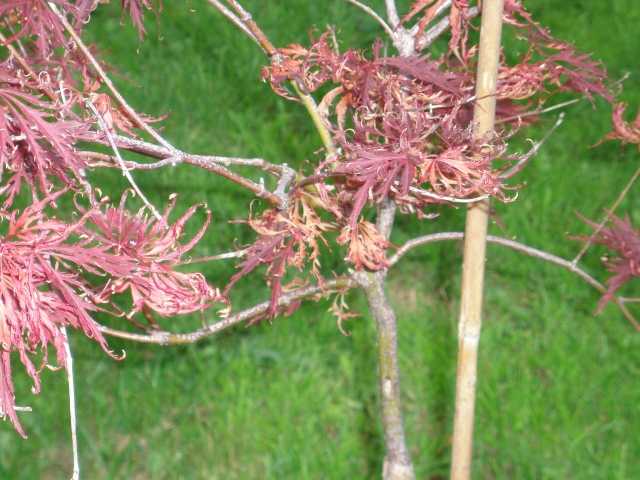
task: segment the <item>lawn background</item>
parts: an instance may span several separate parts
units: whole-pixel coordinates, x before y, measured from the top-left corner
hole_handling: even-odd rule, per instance
[[[348,323],[349,338],[339,333],[325,303],[306,306],[291,317],[249,329],[240,327],[190,347],[164,348],[110,340],[113,350],[127,349],[127,360],[114,363],[91,341],[73,334],[83,479],[363,479],[379,477],[383,452],[378,414],[374,328],[359,293],[348,296],[350,303],[365,315]],[[486,321],[481,343],[475,445],[474,479],[640,479],[640,388],[640,338],[613,306],[594,318],[598,294],[571,274],[495,246],[488,247]],[[158,23],[149,16],[147,40],[141,44],[131,26],[122,26],[117,5],[100,7],[87,31],[114,67],[114,79],[138,109],[153,114],[169,113],[163,132],[180,147],[191,152],[263,157],[296,165],[317,159],[318,139],[300,106],[277,98],[258,77],[264,61],[257,49],[202,0],[167,1]],[[455,374],[457,301],[460,269],[460,244],[430,245],[413,253],[389,275],[389,292],[400,319],[402,385],[408,437],[418,478],[436,480],[448,475]],[[598,218],[638,165],[638,151],[611,143],[591,148],[609,129],[610,107],[598,101],[569,107],[565,121],[521,177],[527,181],[515,204],[497,205],[491,231],[570,258],[580,247],[566,236],[587,231],[574,212]],[[525,3],[556,36],[572,42],[606,64],[613,79],[631,71],[623,98],[635,109],[640,105],[640,73],[638,65],[640,6],[636,0],[589,1],[531,0]],[[0,479],[61,479],[69,477],[71,460],[65,375],[59,372],[44,372],[43,392],[35,398],[15,359],[18,403],[32,405],[34,413],[21,416],[31,438],[24,442],[7,424],[0,424]],[[141,187],[158,206],[173,192],[179,192],[181,206],[205,201],[213,211],[215,221],[197,254],[208,255],[252,239],[246,227],[225,221],[245,218],[251,197],[226,183],[192,168],[178,167],[151,174],[135,174]],[[310,27],[337,24],[340,44],[368,46],[379,33],[377,25],[341,0],[246,1],[276,45],[306,41]],[[402,217],[392,238],[397,244],[415,234],[463,228],[464,210],[444,209],[436,222]],[[241,283],[234,298],[241,306],[266,297],[256,281]],[[94,176],[113,196],[127,186],[118,172],[101,172]],[[218,285],[234,271],[232,264],[207,265],[206,274]],[[620,208],[639,222],[637,188]],[[594,248],[585,265],[602,279],[606,276]],[[527,135],[538,139],[556,118],[551,116]],[[175,319],[164,323],[185,330],[199,319]]]

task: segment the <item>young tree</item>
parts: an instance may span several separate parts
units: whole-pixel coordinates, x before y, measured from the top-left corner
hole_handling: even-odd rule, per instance
[[[250,13],[236,0],[208,2],[257,44],[266,56],[263,78],[280,97],[301,103],[317,130],[323,146],[323,160],[297,169],[263,159],[190,154],[177,148],[154,127],[156,120],[137,112],[120,94],[94,50],[83,41],[83,29],[99,2],[92,0],[2,0],[0,12],[4,58],[0,68],[0,151],[3,171],[1,217],[6,227],[2,242],[0,298],[0,410],[23,436],[12,384],[11,353],[16,352],[39,392],[39,367],[33,359],[53,345],[58,364],[72,370],[66,327],[79,329],[113,357],[104,335],[163,345],[193,343],[242,322],[255,323],[295,311],[303,301],[335,296],[333,309],[340,321],[350,315],[341,297],[351,288],[362,288],[378,330],[379,386],[386,453],[383,474],[384,479],[415,478],[403,431],[395,314],[384,291],[387,272],[411,249],[431,242],[466,238],[460,340],[460,384],[452,479],[469,477],[474,394],[475,360],[479,331],[485,241],[493,242],[569,269],[604,294],[602,302],[615,301],[637,327],[622,298],[616,297],[617,287],[638,274],[638,234],[628,221],[604,218],[573,262],[507,239],[486,235],[488,200],[514,201],[513,182],[544,142],[542,138],[525,155],[508,151],[508,139],[547,112],[567,104],[545,106],[554,93],[567,92],[614,101],[603,66],[537,24],[519,0],[484,1],[479,46],[474,41],[481,7],[464,0],[417,0],[407,12],[399,12],[394,0],[385,0],[386,18],[359,0],[347,0],[379,23],[387,36],[368,51],[342,48],[333,29],[316,36],[309,45],[274,46]],[[163,169],[180,163],[191,165],[231,181],[258,199],[246,222],[255,233],[255,242],[206,260],[238,259],[238,272],[215,288],[203,275],[180,270],[209,226],[210,215],[205,205],[192,206],[175,221],[169,217],[177,201],[173,195],[164,209],[155,208],[135,182],[133,171]],[[430,221],[428,209],[436,205],[470,205],[466,233],[444,232],[413,238],[390,254],[393,225],[399,213]],[[261,270],[272,294],[269,300],[238,312],[229,301],[232,289],[243,277],[256,277]],[[603,243],[620,254],[607,264],[615,274],[605,287],[577,265],[585,250],[593,243]],[[130,192],[114,203],[100,193],[97,171],[102,168],[118,168],[143,206],[138,212],[128,211]],[[156,317],[169,317],[216,308],[223,319],[192,332],[175,333],[157,325]],[[529,43],[526,52],[513,61],[499,48],[502,22]],[[632,125],[623,121],[624,105],[614,108],[614,138],[639,144],[640,117]],[[103,311],[147,329],[143,334],[117,330],[98,324],[93,315]],[[322,267],[323,248],[328,243],[345,250],[345,265],[333,276]],[[146,0],[128,0],[121,4],[143,37],[143,11],[155,8]],[[207,219],[193,238],[184,239],[185,225],[203,208]],[[449,38],[442,54],[428,53],[447,34]],[[74,214],[64,213],[58,203],[72,201]],[[125,151],[141,155],[145,160],[125,159]],[[385,41],[394,47],[398,55],[388,55]],[[273,177],[265,185],[259,175]]]

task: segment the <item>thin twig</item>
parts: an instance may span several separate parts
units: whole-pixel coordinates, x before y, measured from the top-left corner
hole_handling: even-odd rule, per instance
[[[73,360],[68,337],[66,327],[62,327],[61,330],[64,340],[65,360],[67,374],[70,414],[70,425],[72,442],[73,458],[73,472],[71,480],[79,480],[80,476],[80,471],[79,452],[77,436],[77,422],[76,405],[73,364]]]
[[[260,158],[249,158],[233,157],[214,155],[205,155],[188,153],[181,150],[177,150],[173,151],[161,146],[138,139],[114,134],[114,139],[120,148],[141,154],[150,157],[169,161],[169,163],[173,165],[181,163],[186,163],[201,167],[212,164],[222,165],[226,167],[234,166],[251,167],[258,168],[273,175],[281,175],[289,171],[290,167],[272,163]],[[154,165],[134,162],[128,162],[133,168],[142,169],[149,168],[148,165]],[[162,164],[157,166],[153,166],[150,168],[157,168],[166,164]],[[102,140],[96,139],[99,143]],[[107,144],[103,140],[102,143]]]
[[[558,104],[548,107],[519,114],[503,118],[496,120],[496,124],[500,124],[514,120],[518,120],[532,116],[537,116],[541,114],[548,113],[559,109],[579,102],[585,99],[586,97],[574,99],[568,101],[562,102]]]
[[[237,27],[239,28],[261,48],[266,53],[263,47],[257,39],[253,34],[238,17],[221,2],[218,0],[207,0],[226,17]]]
[[[146,156],[163,160],[161,165],[185,163],[202,168],[221,176],[253,192],[257,197],[265,199],[274,205],[280,205],[281,199],[265,188],[263,184],[255,182],[224,167],[223,164],[258,167],[271,173],[283,173],[289,168],[267,162],[261,159],[245,159],[229,157],[223,157],[189,154],[179,150],[173,151],[158,145],[127,137],[115,135],[114,138],[119,148],[142,154]],[[138,168],[144,169],[143,164],[139,164]],[[157,168],[152,163],[152,168]]]
[[[385,0],[385,4],[387,13],[387,17],[389,21],[389,23],[393,29],[397,29],[400,25],[400,20],[395,0]]]
[[[32,411],[32,407],[28,406],[14,406],[13,410],[17,412],[24,413],[31,413]],[[0,419],[5,419],[6,415],[6,414],[1,408],[0,410]]]
[[[442,195],[437,194],[432,192],[415,187],[410,187],[409,190],[412,193],[416,195],[422,196],[436,200],[446,202],[462,204],[471,204],[475,203],[480,202],[489,198],[489,195],[483,195],[475,197],[469,198],[460,198]]]
[[[314,98],[303,90],[295,81],[292,84],[295,91],[308,113],[319,135],[326,150],[330,157],[337,157],[337,150],[334,143],[325,118],[323,117],[318,108]]]
[[[253,19],[251,14],[236,0],[226,0],[236,12],[239,18],[246,27],[252,34],[263,48],[268,56],[271,57],[276,54],[277,50],[263,31]]]
[[[527,255],[553,264],[561,267],[575,274],[598,291],[603,294],[608,290],[605,286],[584,270],[577,266],[571,261],[542,250],[537,249],[513,240],[503,238],[498,236],[488,235],[487,242],[507,247],[514,250]],[[436,242],[456,240],[464,240],[464,232],[440,232],[415,238],[404,243],[388,261],[390,266],[396,265],[402,257],[403,257],[416,247]],[[616,297],[614,300],[626,318],[636,330],[640,331],[640,324],[631,313],[624,305],[625,301],[624,297]]]
[[[240,3],[235,0],[228,0],[228,2],[237,13],[229,12],[232,16],[226,16],[237,25],[242,25],[241,30],[259,44],[265,54],[276,61],[278,60],[277,50],[273,44],[262,30],[253,19],[251,15]],[[296,93],[305,107],[313,122],[329,155],[336,156],[336,149],[330,133],[324,120],[319,112],[315,100],[295,81],[291,83]],[[210,0],[213,6],[224,12],[219,6],[220,2]]]
[[[522,157],[516,164],[500,175],[500,178],[505,179],[511,178],[522,171],[526,166],[531,158],[533,158],[538,152],[542,146],[554,132],[563,122],[564,118],[564,113],[561,113],[556,121],[549,131],[538,141],[533,143],[532,148],[525,154]]]
[[[220,254],[209,256],[198,257],[189,259],[183,262],[182,264],[186,265],[198,263],[202,263],[221,260],[233,259],[240,258],[244,257],[247,253],[249,249],[243,249],[237,251],[227,252]]]
[[[370,7],[362,3],[358,0],[345,0],[349,3],[361,9],[379,23],[385,31],[390,37],[392,40],[394,37],[394,31],[385,20]]]
[[[137,126],[145,131],[150,135],[159,143],[169,149],[175,151],[175,147],[164,138],[139,115],[128,103],[115,86],[100,64],[63,14],[58,9],[54,3],[49,2],[49,6],[53,12],[57,15],[65,28],[77,46],[92,66],[98,75],[127,114],[137,125]]]
[[[619,297],[619,300],[623,303],[640,303],[640,298],[638,297]]]
[[[107,138],[116,158],[119,163],[123,174],[130,184],[135,192],[151,212],[157,220],[161,223],[165,222],[162,216],[152,203],[148,199],[137,184],[125,164],[120,154],[117,144],[104,119],[90,100],[86,100],[86,105],[94,114],[102,131]]]
[[[179,345],[195,343],[205,338],[216,334],[237,324],[263,316],[269,309],[272,301],[266,301],[252,307],[231,315],[217,322],[188,333],[153,332],[148,334],[141,334],[123,331],[100,325],[101,332],[108,335],[136,342],[163,345]],[[292,303],[302,299],[311,297],[324,296],[333,292],[347,290],[356,286],[355,281],[349,277],[341,277],[331,280],[325,281],[322,285],[302,287],[282,295],[278,301],[278,307],[283,310]]]
[[[446,0],[446,1],[439,5],[434,14],[434,18],[436,18],[440,15],[445,11],[451,7],[452,1],[453,0]]]
[[[431,28],[426,31],[416,39],[416,49],[419,51],[423,50],[428,47],[444,33],[450,28],[450,21],[449,17],[443,18]],[[468,11],[468,18],[470,19],[476,17],[479,13],[478,7],[473,6]],[[438,13],[442,11],[441,9]]]
[[[136,342],[164,345],[176,345],[194,343],[220,332],[230,327],[263,315],[268,309],[271,301],[266,301],[234,314],[220,321],[193,332],[186,333],[155,332],[148,334],[143,334],[122,331],[104,326],[100,327],[101,331],[108,335]],[[500,237],[489,235],[486,241],[507,247],[530,256],[559,266],[575,274],[602,294],[606,291],[606,287],[581,268],[573,265],[570,261],[552,254],[518,242]],[[279,301],[279,307],[284,308],[293,302],[301,299],[329,293],[335,291],[348,290],[358,285],[351,277],[342,277],[337,279],[325,282],[322,286],[304,287],[284,294]],[[388,261],[390,267],[395,266],[404,256],[417,247],[435,242],[461,240],[465,237],[463,232],[440,232],[419,237],[408,241],[402,245]],[[636,330],[640,331],[640,324],[626,308],[623,301],[616,297],[616,302],[629,322],[633,325]]]
[[[613,204],[607,212],[604,218],[590,236],[572,262],[572,264],[577,265],[582,258],[593,243],[598,234],[600,233],[632,187],[640,175],[640,167],[634,173],[616,199]]]

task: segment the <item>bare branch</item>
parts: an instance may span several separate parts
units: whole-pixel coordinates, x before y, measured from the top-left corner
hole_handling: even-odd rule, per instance
[[[538,141],[533,143],[532,148],[513,166],[501,175],[500,178],[505,179],[511,178],[522,171],[526,166],[531,158],[533,158],[538,152],[541,147],[562,123],[564,119],[564,113],[561,113],[552,128]]]
[[[117,135],[113,137],[120,148],[145,155],[149,157],[161,159],[163,161],[145,166],[145,164],[137,164],[135,168],[144,169],[157,168],[168,164],[175,165],[182,163],[193,165],[210,171],[227,179],[253,192],[257,197],[262,198],[277,206],[281,204],[281,198],[270,192],[262,185],[229,170],[224,165],[252,166],[261,168],[267,172],[283,174],[291,169],[286,166],[272,164],[261,159],[247,159],[189,154],[178,150],[172,150],[144,141]]]
[[[435,13],[434,18],[436,18],[445,11],[451,7],[452,1],[453,0],[446,0],[446,1],[441,4],[440,4]]]
[[[435,200],[446,202],[462,204],[471,204],[479,202],[487,199],[491,196],[487,195],[481,195],[476,197],[468,198],[460,198],[441,195],[422,189],[415,187],[410,187],[409,191],[415,195],[422,196]]]
[[[258,168],[273,175],[281,175],[288,172],[291,169],[285,165],[271,163],[261,158],[246,158],[211,155],[204,155],[187,153],[181,150],[170,150],[164,147],[138,139],[133,138],[120,135],[114,135],[114,139],[120,148],[154,158],[166,160],[170,160],[173,165],[180,163],[185,163],[204,168],[213,164],[222,165],[226,167],[234,166],[253,167]],[[146,164],[130,162],[135,168],[144,169]]]
[[[640,298],[636,297],[619,297],[619,300],[623,303],[640,303]]]
[[[270,309],[271,301],[266,301],[252,307],[231,315],[217,322],[190,333],[172,333],[160,331],[147,334],[141,334],[122,331],[100,325],[101,332],[108,335],[142,343],[158,344],[163,346],[172,345],[191,344],[218,333],[237,324],[257,318],[263,315]],[[294,302],[307,298],[327,295],[333,292],[347,290],[356,286],[355,281],[349,277],[342,277],[324,282],[321,286],[313,286],[303,287],[284,294],[278,299],[278,307],[284,309]]]
[[[210,261],[214,261],[231,259],[240,258],[244,257],[247,253],[249,249],[242,249],[242,250],[227,252],[220,254],[210,256],[198,257],[189,259],[183,262],[184,265],[190,264],[210,262]]]
[[[379,23],[392,40],[394,37],[394,31],[385,21],[385,20],[370,7],[364,4],[357,0],[345,0],[348,2],[361,9]]]
[[[421,35],[416,40],[416,49],[420,51],[428,47],[444,33],[450,28],[450,21],[448,17],[444,17],[432,27]],[[468,18],[475,18],[479,13],[479,8],[474,6],[468,10]],[[450,1],[447,6],[447,8],[450,4]]]
[[[270,57],[276,54],[276,49],[263,31],[253,19],[251,14],[236,0],[227,0],[233,10],[235,10],[240,20],[251,33],[262,47],[268,56]]]
[[[385,0],[385,4],[387,13],[387,17],[389,21],[389,23],[393,29],[397,29],[400,25],[400,20],[395,0]]]
[[[125,164],[121,156],[117,145],[109,128],[104,119],[92,103],[87,99],[86,105],[94,114],[102,131],[107,138],[117,160],[121,168],[123,174],[130,184],[135,192],[136,193],[158,221],[164,225],[165,221],[160,213],[155,207],[147,198],[135,181]]]
[[[584,270],[577,266],[571,261],[544,251],[526,245],[519,242],[492,235],[487,235],[487,242],[501,245],[527,255],[559,266],[575,274],[583,280],[601,293],[605,293],[608,289],[601,283]],[[403,257],[413,249],[419,246],[441,241],[464,240],[464,232],[440,232],[412,239],[403,244],[389,260],[390,266],[394,266]],[[640,324],[626,307],[624,298],[616,297],[614,300],[621,310],[626,319],[631,323],[636,330],[640,331]]]
[[[519,114],[503,118],[496,120],[496,124],[500,124],[532,116],[537,116],[541,114],[548,113],[559,109],[579,102],[585,99],[586,97],[574,99],[544,108],[526,112]]]
[[[32,411],[32,407],[28,406],[14,406],[14,411],[24,413],[31,413]],[[0,419],[5,419],[6,414],[5,413],[5,412],[0,409]]]
[[[245,25],[240,18],[227,8],[223,3],[218,0],[207,0],[235,25],[239,28],[251,39],[266,53],[267,53],[256,37],[254,35]]]

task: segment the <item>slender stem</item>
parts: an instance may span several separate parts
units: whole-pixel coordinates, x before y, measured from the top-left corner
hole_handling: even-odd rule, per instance
[[[137,184],[125,164],[121,156],[117,145],[109,128],[104,119],[93,104],[89,101],[86,101],[87,106],[92,112],[98,121],[99,127],[107,138],[123,174],[130,184],[135,192],[154,216],[162,225],[166,221],[155,207],[148,199]]]
[[[385,0],[385,4],[387,13],[387,17],[392,28],[397,29],[400,25],[400,20],[395,0]]]
[[[156,332],[149,334],[141,334],[117,330],[104,326],[100,327],[102,332],[108,335],[142,343],[165,345],[176,345],[194,343],[214,335],[226,329],[245,321],[249,321],[265,313],[269,309],[270,301],[266,301],[232,315],[220,321],[193,332],[185,333]],[[532,257],[561,267],[576,275],[601,293],[606,292],[607,288],[581,268],[573,265],[571,261],[536,248],[511,240],[496,236],[489,235],[486,241],[509,248]],[[326,282],[322,287],[306,287],[292,291],[282,296],[279,305],[283,309],[294,301],[310,298],[337,291],[346,291],[359,285],[350,277],[344,277]],[[404,256],[417,247],[436,242],[461,240],[465,237],[463,232],[440,232],[415,238],[404,243],[389,260],[389,267],[395,266]],[[623,304],[631,300],[621,297],[614,299],[622,312],[636,330],[640,331],[640,324]],[[23,408],[24,411],[30,411],[30,408]]]
[[[501,245],[537,259],[542,260],[561,267],[576,275],[603,295],[607,290],[606,286],[598,281],[588,273],[576,265],[571,261],[542,250],[534,248],[516,241],[496,236],[488,235],[486,240],[490,243]],[[395,265],[404,256],[413,249],[419,246],[439,241],[460,240],[464,238],[464,232],[441,232],[418,237],[404,243],[389,260],[390,267]],[[616,297],[613,299],[625,317],[636,330],[640,332],[640,324],[625,305],[629,300],[623,297]]]
[[[521,172],[529,162],[538,152],[542,146],[559,126],[564,122],[564,112],[559,115],[557,120],[549,131],[538,141],[533,143],[532,148],[525,154],[521,157],[519,161],[500,176],[500,178],[507,179],[512,177]]]
[[[461,204],[472,204],[480,202],[489,198],[489,195],[482,195],[477,197],[465,198],[459,198],[442,195],[425,190],[420,188],[414,187],[410,187],[409,191],[415,195],[422,196],[436,200],[444,202],[454,203]]]
[[[117,330],[104,326],[100,326],[101,332],[108,335],[136,342],[161,345],[165,346],[172,345],[181,345],[195,343],[207,337],[211,336],[240,323],[261,317],[268,311],[271,305],[271,301],[266,301],[231,315],[217,322],[203,327],[195,331],[186,333],[176,333],[157,331],[147,334],[141,334]],[[293,303],[306,298],[317,298],[335,292],[345,291],[356,286],[355,281],[349,277],[342,277],[326,281],[320,286],[314,286],[302,287],[282,295],[278,302],[278,307],[284,309]]]
[[[296,82],[291,83],[295,91],[308,113],[316,129],[329,156],[333,157],[337,156],[337,151],[331,134],[325,121],[318,108],[314,98],[309,94],[304,92]]]
[[[392,28],[387,24],[382,17],[378,14],[370,7],[364,4],[357,0],[345,0],[348,2],[361,9],[379,23],[385,31],[390,37],[392,40],[394,37],[394,32]]]
[[[471,473],[472,447],[477,371],[477,356],[482,320],[482,310],[486,243],[489,209],[489,201],[485,200],[469,206],[466,219],[459,327],[458,333],[459,339],[458,365],[456,385],[456,403],[454,424],[451,480],[469,480]],[[496,99],[495,95],[499,60],[504,0],[483,1],[479,49],[479,56],[476,83],[476,100],[474,112],[474,134],[477,139],[485,140],[493,135]]]
[[[71,480],[80,480],[80,474],[79,451],[77,436],[77,422],[76,405],[74,380],[73,359],[67,334],[66,327],[62,327],[62,334],[64,338],[65,359],[68,383],[69,404],[70,412],[70,425],[72,442],[73,458],[73,471]]]
[[[277,51],[275,47],[263,31],[253,19],[251,14],[236,0],[227,0],[233,10],[235,10],[239,18],[256,39],[263,48],[268,56],[271,57],[277,53]]]
[[[223,260],[240,258],[244,257],[247,253],[249,248],[241,250],[227,252],[215,255],[199,257],[192,258],[187,260],[182,263],[186,265],[189,264],[203,263]]]
[[[271,163],[261,158],[246,158],[193,154],[179,150],[173,151],[161,146],[138,139],[131,138],[120,135],[113,135],[120,148],[131,151],[154,158],[167,159],[171,159],[178,163],[182,162],[200,166],[212,163],[227,166],[239,166],[256,167],[273,174],[281,174],[290,168],[285,165]]]
[[[267,53],[256,37],[253,34],[245,25],[240,18],[225,6],[221,1],[217,0],[207,0],[235,25],[239,28],[261,48],[262,48],[265,53]]]
[[[581,101],[585,99],[586,97],[579,98],[570,100],[563,102],[547,107],[526,112],[520,114],[514,115],[496,120],[496,125],[504,123],[515,120],[518,120],[532,116],[536,116],[554,111],[564,107],[572,105]]]
[[[54,3],[49,2],[49,8],[56,14],[71,37],[77,46],[92,66],[95,71],[130,118],[142,129],[152,136],[156,141],[172,151],[176,149],[171,144],[146,122],[142,118],[128,103],[115,86],[100,64],[62,13],[58,9]]]
[[[444,17],[433,26],[426,31],[416,39],[416,49],[419,51],[423,50],[428,47],[444,33],[450,28],[450,21],[449,17]],[[475,6],[468,9],[468,18],[472,18],[478,15],[480,10]]]
[[[187,163],[207,170],[223,177],[253,192],[257,197],[262,198],[277,206],[282,204],[282,199],[267,190],[263,185],[231,171],[222,165],[229,165],[258,166],[266,171],[284,173],[291,169],[285,165],[277,165],[268,163],[261,159],[240,159],[228,157],[220,157],[190,154],[177,150],[171,150],[167,148],[139,140],[121,136],[113,136],[119,148],[120,148],[163,160],[167,160],[169,164]],[[138,168],[144,168],[140,163]],[[153,168],[160,166],[156,164]],[[164,161],[161,165],[165,165]]]

